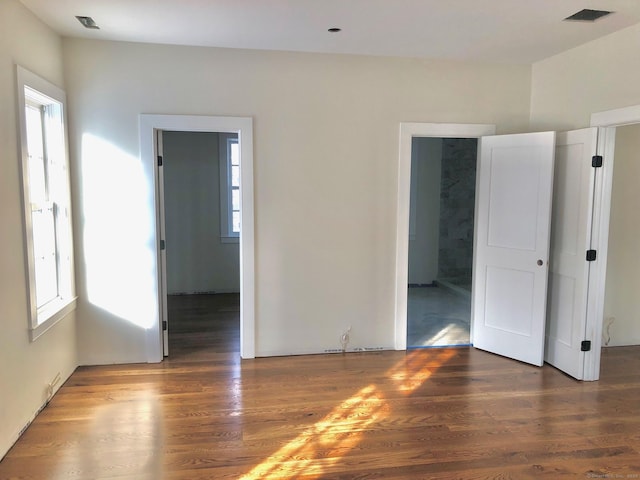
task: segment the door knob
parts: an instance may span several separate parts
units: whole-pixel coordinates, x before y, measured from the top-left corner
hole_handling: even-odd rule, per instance
[[[537,261],[537,265],[540,266],[542,266],[544,263],[542,259],[538,259]]]

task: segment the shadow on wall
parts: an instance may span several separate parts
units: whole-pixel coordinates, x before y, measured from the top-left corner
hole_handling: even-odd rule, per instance
[[[157,323],[158,309],[156,289],[156,267],[154,239],[154,196],[148,185],[147,176],[139,158],[121,150],[109,142],[90,134],[85,133],[82,138],[82,151],[80,165],[81,182],[80,215],[83,257],[77,268],[78,276],[86,286],[87,299],[92,304],[143,329],[150,329]]]

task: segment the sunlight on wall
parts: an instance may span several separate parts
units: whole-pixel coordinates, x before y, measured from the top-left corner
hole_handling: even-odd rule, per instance
[[[282,480],[296,478],[303,474],[305,478],[320,478],[329,468],[337,463],[359,444],[362,436],[367,428],[382,421],[391,414],[391,407],[385,397],[383,388],[372,384],[363,388],[340,405],[336,407],[325,417],[307,429],[241,478],[241,480],[274,479]],[[429,379],[434,372],[456,354],[452,349],[443,349],[434,354],[434,350],[416,350],[406,356],[387,372],[387,377],[391,379],[396,390],[408,396]]]
[[[139,158],[131,155],[102,139],[89,134],[84,134],[82,140],[81,172],[82,176],[82,220],[84,257],[87,293],[89,302],[141,328],[149,329],[157,322],[158,308],[155,289],[155,248],[153,244],[153,219],[155,214],[152,195]]]

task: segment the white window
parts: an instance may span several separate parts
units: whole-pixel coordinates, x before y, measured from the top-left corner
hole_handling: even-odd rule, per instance
[[[21,143],[21,162],[24,210],[24,221],[29,307],[29,323],[31,339],[34,340],[74,308],[75,302],[68,162],[64,119],[65,93],[40,77],[18,66],[17,71]]]
[[[219,136],[219,147],[221,214],[221,238],[222,242],[237,242],[240,234],[240,152],[237,134],[221,134]]]

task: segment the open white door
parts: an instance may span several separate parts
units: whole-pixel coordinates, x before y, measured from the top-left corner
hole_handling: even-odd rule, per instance
[[[586,335],[589,272],[591,263],[585,258],[591,244],[595,175],[593,161],[597,145],[597,128],[589,128],[570,132],[559,133],[557,137],[554,181],[551,241],[551,253],[545,350],[545,361],[577,379],[584,379],[585,352],[581,348]]]
[[[160,290],[159,294],[161,307],[160,316],[162,328],[163,352],[163,356],[169,356],[168,333],[168,322],[167,289],[167,274],[166,247],[165,243],[166,235],[165,215],[164,190],[163,146],[163,134],[162,130],[156,130],[156,144],[158,176],[158,207],[160,238],[160,267],[161,273]]]
[[[475,347],[521,361],[541,366],[543,362],[547,293],[550,227],[555,144],[555,132],[482,137],[479,142],[474,265],[473,273],[472,338]]]

